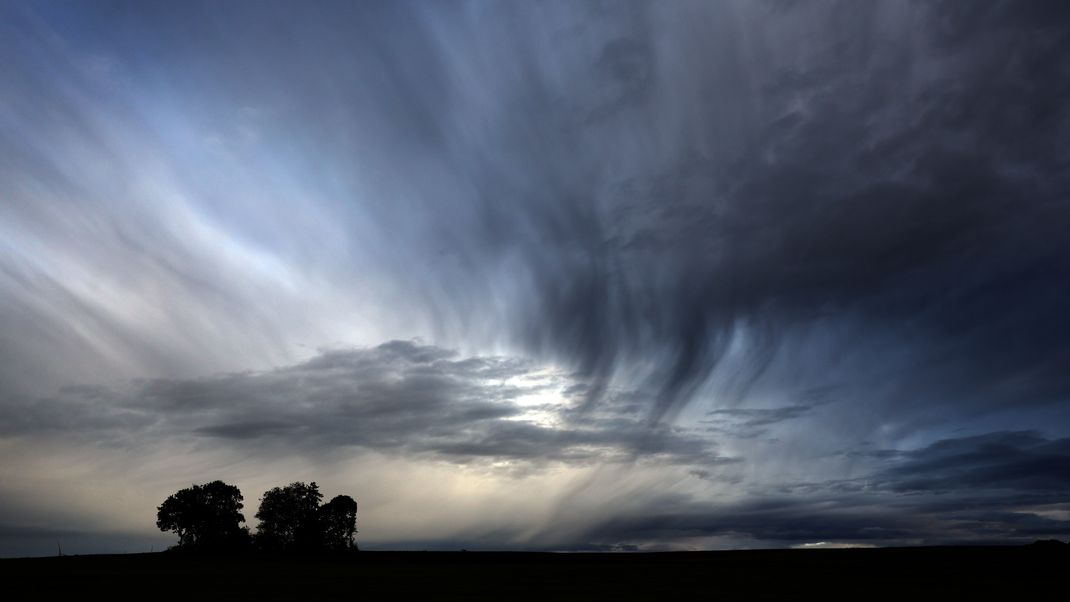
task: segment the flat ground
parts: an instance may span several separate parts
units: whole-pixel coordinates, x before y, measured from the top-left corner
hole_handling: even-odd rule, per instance
[[[0,560],[0,597],[6,600],[257,600],[380,600],[384,599],[451,600],[669,600],[699,597],[703,599],[920,599],[1062,599],[1069,588],[1065,578],[1070,568],[1070,545],[1057,550],[1032,547],[991,547],[749,551],[642,554],[579,554],[443,552],[361,552],[350,557],[309,559],[261,558],[190,558],[167,553]]]

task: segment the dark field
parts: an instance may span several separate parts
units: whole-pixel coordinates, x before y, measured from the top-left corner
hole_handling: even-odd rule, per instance
[[[708,599],[832,598],[843,599],[965,599],[1061,599],[1068,588],[1065,578],[1070,562],[1066,549],[1042,549],[1035,547],[980,547],[972,548],[932,548],[746,551],[648,554],[574,554],[445,552],[363,552],[347,558],[295,559],[267,558],[194,558],[163,554],[147,554],[0,560],[0,572],[5,600],[287,600],[309,599],[586,600],[667,600],[693,596]]]

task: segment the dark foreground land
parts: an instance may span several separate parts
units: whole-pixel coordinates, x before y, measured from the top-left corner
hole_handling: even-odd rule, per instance
[[[361,552],[350,557],[309,559],[259,558],[196,558],[169,553],[0,560],[0,597],[7,600],[258,600],[382,600],[386,599],[505,600],[669,600],[687,597],[746,600],[793,598],[876,600],[895,599],[1062,599],[1070,590],[1065,577],[1070,567],[1068,550],[1027,547],[1006,547],[743,551],[645,554],[577,554],[441,552]]]

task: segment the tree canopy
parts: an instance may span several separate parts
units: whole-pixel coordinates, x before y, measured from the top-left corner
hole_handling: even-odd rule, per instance
[[[357,503],[349,496],[339,494],[321,506],[322,496],[316,483],[295,482],[282,487],[275,487],[264,493],[256,517],[259,521],[255,538],[250,536],[248,528],[239,525],[246,521],[241,513],[243,497],[237,487],[217,480],[203,485],[194,485],[169,496],[158,508],[157,525],[162,531],[174,531],[179,537],[178,549],[203,551],[232,550],[253,543],[261,550],[271,552],[301,553],[356,550],[355,542]]]
[[[238,547],[247,543],[249,538],[248,529],[239,525],[246,521],[241,513],[243,497],[237,487],[218,480],[202,485],[193,485],[170,496],[158,507],[157,527],[164,531],[174,531],[179,537],[178,548],[185,549],[215,550]]]
[[[350,496],[340,495],[333,498],[320,508],[320,519],[323,536],[323,544],[326,549],[335,551],[355,549],[354,536],[356,532],[356,524],[357,504]]]
[[[257,528],[257,545],[268,550],[309,551],[322,547],[322,532],[319,522],[319,504],[323,497],[314,481],[310,483],[294,482],[287,486],[272,488],[263,495],[256,517],[260,522]]]

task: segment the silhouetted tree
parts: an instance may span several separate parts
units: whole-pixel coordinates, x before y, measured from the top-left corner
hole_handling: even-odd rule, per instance
[[[323,532],[322,541],[325,549],[337,551],[353,549],[355,547],[354,538],[356,527],[357,504],[350,496],[340,495],[335,497],[320,508],[320,522]]]
[[[246,521],[241,513],[243,498],[238,488],[218,480],[202,485],[195,485],[181,490],[170,496],[158,507],[157,526],[163,531],[174,531],[179,537],[179,548],[189,550],[212,550],[231,549],[245,545],[249,539],[248,529],[239,525]]]
[[[322,496],[315,481],[309,484],[295,482],[283,487],[276,487],[268,491],[263,496],[256,517],[260,520],[256,537],[257,544],[266,550],[283,551],[309,551],[321,549],[323,545],[323,534],[320,524],[319,504]]]

